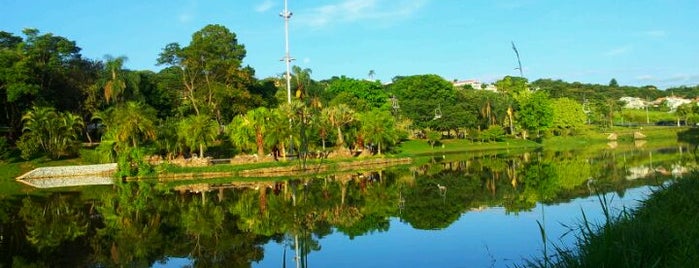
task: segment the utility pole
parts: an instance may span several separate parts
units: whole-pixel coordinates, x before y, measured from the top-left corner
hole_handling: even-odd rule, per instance
[[[285,61],[286,67],[286,74],[285,74],[287,90],[288,103],[291,103],[291,87],[290,80],[291,82],[290,69],[290,62],[295,59],[290,57],[289,46],[289,21],[293,13],[288,10],[287,0],[284,0],[284,10],[279,15],[284,18],[285,26],[285,55],[282,61]]]

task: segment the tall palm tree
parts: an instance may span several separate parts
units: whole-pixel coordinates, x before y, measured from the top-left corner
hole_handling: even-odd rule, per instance
[[[114,58],[108,55],[104,57],[106,58],[105,71],[107,72],[108,78],[103,87],[104,91],[105,100],[107,103],[116,102],[119,98],[124,92],[126,88],[126,84],[125,79],[122,68],[124,62],[128,59],[124,56]]]
[[[312,70],[308,68],[302,68],[298,66],[292,66],[292,75],[295,79],[296,87],[296,94],[295,92],[297,98],[303,98],[307,93],[306,91],[311,81],[310,75],[311,77]]]
[[[199,150],[199,156],[204,157],[204,151],[208,144],[215,140],[219,132],[219,126],[215,120],[211,120],[208,116],[202,114],[200,115],[194,115],[186,118],[178,123],[178,135],[192,151],[198,146]]]

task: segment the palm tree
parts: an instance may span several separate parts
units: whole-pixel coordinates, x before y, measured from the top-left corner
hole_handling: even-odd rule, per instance
[[[42,148],[47,149],[48,140],[50,139],[50,133],[51,129],[48,124],[54,120],[57,116],[56,110],[52,107],[40,107],[34,106],[31,110],[26,113],[22,118],[24,125],[22,131],[25,132],[29,131],[37,138]]]
[[[192,150],[198,146],[199,148],[199,156],[203,158],[206,145],[215,140],[219,132],[219,127],[215,120],[211,120],[208,116],[202,114],[200,115],[196,115],[190,116],[179,122],[178,127],[178,135],[186,144]]]
[[[268,146],[273,147],[279,148],[281,151],[282,158],[286,159],[286,146],[289,142],[289,138],[292,134],[291,129],[290,120],[285,109],[279,108],[270,111],[270,116],[268,121],[266,121],[266,129],[267,135],[265,135],[265,142]]]
[[[311,80],[310,76],[312,72],[312,70],[308,68],[302,68],[298,66],[293,66],[292,69],[293,77],[295,78],[296,86],[296,93],[295,93],[297,98],[303,98],[306,94],[306,90]]]
[[[380,156],[381,152],[382,144],[393,144],[398,140],[399,136],[395,128],[395,122],[391,114],[386,111],[373,110],[361,115],[361,133],[366,141],[376,143],[378,151],[377,152]]]
[[[350,123],[355,120],[355,112],[350,107],[345,104],[338,104],[340,105],[330,107],[323,110],[323,113],[331,125],[332,127],[336,128],[338,137],[337,138],[337,146],[341,148],[344,147],[344,137],[342,133],[342,128],[346,125]]]
[[[57,113],[53,107],[33,107],[33,109],[26,113],[22,118],[24,124],[23,131],[39,143],[38,147],[44,150],[51,158],[56,159],[63,155],[72,153],[70,148],[75,148],[74,146],[84,125],[83,121],[81,117],[70,113]]]
[[[103,88],[106,102],[109,103],[113,101],[117,101],[119,97],[123,94],[126,88],[126,83],[123,74],[122,68],[123,64],[127,59],[124,55],[116,58],[108,55],[104,57],[106,58],[105,70],[108,75],[108,79],[105,83]]]
[[[118,106],[109,113],[109,118],[106,123],[109,131],[113,131],[115,140],[119,144],[135,147],[138,147],[139,142],[149,140],[155,140],[156,136],[156,113],[154,109],[149,106],[135,102],[128,102]]]
[[[373,69],[369,71],[368,75],[368,79],[374,81],[375,73],[375,72]]]
[[[270,116],[270,111],[264,107],[260,107],[249,111],[244,115],[240,115],[235,117],[229,126],[229,135],[233,143],[245,149],[245,148],[256,147],[258,156],[263,158],[264,154],[264,140],[266,124],[267,121]],[[250,146],[251,143],[256,145],[254,146]]]

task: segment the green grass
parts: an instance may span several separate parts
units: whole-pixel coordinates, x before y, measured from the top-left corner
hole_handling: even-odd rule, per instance
[[[441,153],[465,152],[472,151],[501,150],[519,148],[537,148],[542,146],[534,141],[518,139],[507,139],[501,142],[473,142],[463,139],[454,139],[452,140],[440,140],[441,144],[433,147],[428,144],[426,140],[411,140],[402,142],[397,150],[399,156],[411,156]]]
[[[19,193],[25,193],[33,191],[34,188],[22,184],[15,181],[15,178],[27,172],[39,167],[73,165],[79,165],[86,164],[81,158],[77,158],[56,160],[50,160],[49,158],[45,157],[36,158],[28,161],[23,160],[18,157],[12,157],[4,162],[0,162],[0,197],[3,197]]]
[[[526,267],[695,267],[699,261],[699,205],[699,174],[695,174],[657,191],[636,210],[622,212],[618,215],[612,215],[601,200],[607,221],[599,226],[592,224],[583,217],[583,222],[577,227],[580,231],[576,247],[572,249],[557,247],[553,256],[547,256],[537,260],[528,261]]]

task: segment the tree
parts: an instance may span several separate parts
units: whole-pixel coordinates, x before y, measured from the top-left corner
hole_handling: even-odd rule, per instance
[[[123,64],[127,59],[124,55],[116,58],[114,58],[111,56],[105,56],[106,61],[105,67],[105,71],[108,75],[107,81],[105,82],[103,87],[104,91],[104,98],[107,103],[116,102],[121,96],[124,92],[126,88],[126,84],[122,68]]]
[[[523,129],[527,131],[534,131],[538,132],[546,129],[552,125],[553,121],[553,113],[548,95],[545,92],[537,91],[522,102],[518,115],[518,120]],[[525,139],[526,137],[526,133],[524,133]]]
[[[612,78],[609,83],[609,87],[613,87],[614,88],[619,87],[619,85],[616,79],[614,78]]]
[[[228,126],[228,134],[232,142],[236,145],[244,149],[256,148],[258,157],[265,157],[264,148],[265,147],[264,140],[268,119],[270,118],[271,114],[268,108],[260,107],[250,111],[243,115],[236,116]]]
[[[452,84],[446,80],[436,75],[416,75],[405,77],[395,77],[393,83],[389,87],[389,92],[395,94],[400,101],[400,107],[403,115],[412,120],[415,125],[420,128],[426,128],[430,126],[431,121],[435,119],[435,111],[440,107],[446,107],[454,105],[456,97],[456,92]],[[388,104],[387,98],[383,101]]]
[[[298,66],[294,65],[292,68],[292,76],[295,82],[293,86],[296,88],[295,93],[296,98],[303,99],[307,95],[306,91],[312,81],[310,77],[312,70],[308,68],[302,68]]]
[[[399,138],[397,130],[395,128],[395,122],[393,117],[388,111],[375,109],[358,116],[361,123],[361,128],[360,130],[362,135],[367,142],[376,143],[377,145],[377,153],[381,155],[382,144],[387,146],[395,144]]]
[[[344,104],[338,104],[340,105],[332,106],[323,110],[323,115],[327,118],[329,123],[333,127],[337,130],[337,139],[336,146],[339,148],[343,148],[345,144],[344,135],[343,137],[342,129],[344,126],[352,122],[356,119],[355,113],[356,112]]]
[[[156,111],[149,106],[136,102],[129,101],[125,103],[118,105],[107,113],[107,119],[105,123],[107,127],[107,131],[112,133],[116,142],[116,146],[122,149],[129,147],[136,148],[142,142],[156,139]]]
[[[21,132],[23,114],[35,106],[53,107],[58,111],[65,111],[79,113],[82,106],[82,100],[79,96],[95,81],[97,68],[94,68],[95,64],[80,57],[80,49],[74,42],[62,37],[49,34],[41,34],[35,29],[26,29],[22,32],[27,38],[23,39],[6,32],[0,32],[0,105],[3,115],[0,119],[0,125],[9,126],[9,139],[14,140],[20,136],[16,134]]]
[[[234,93],[230,91],[241,90],[248,92],[246,87],[252,85],[252,77],[255,73],[249,68],[242,68],[242,61],[246,54],[244,46],[238,43],[237,36],[222,25],[208,25],[193,34],[189,46],[182,47],[177,43],[169,43],[159,55],[158,64],[178,67],[181,71],[181,80],[184,88],[183,97],[188,101],[184,104],[193,109],[196,115],[203,113],[219,115],[222,107],[221,98],[215,98],[216,95],[229,96]],[[237,99],[232,101],[244,103],[246,99]],[[233,105],[228,102],[226,106]]]
[[[584,126],[586,119],[586,115],[581,104],[568,98],[559,98],[551,101],[551,105],[553,116],[552,127],[556,128],[562,134],[564,134],[571,130]]]
[[[677,119],[677,126],[681,126],[681,120],[684,120],[685,124],[686,124],[690,123],[688,121],[689,117],[693,115],[694,113],[695,107],[697,107],[697,103],[693,102],[685,104],[683,104],[677,107],[676,111],[675,112]]]
[[[177,129],[177,135],[193,152],[198,146],[199,152],[199,157],[204,157],[204,150],[206,149],[207,145],[214,141],[218,135],[219,131],[219,127],[216,121],[211,120],[207,115],[192,115],[179,122]]]
[[[334,98],[330,101],[330,105],[336,105],[342,103],[357,111],[368,111],[375,108],[387,108],[389,95],[383,90],[383,86],[377,81],[360,80],[341,76],[342,77],[331,79],[329,82],[326,91]]]
[[[84,125],[83,121],[81,117],[70,113],[57,113],[54,108],[48,107],[35,107],[23,116],[24,128],[23,142],[37,141],[39,146],[22,147],[25,148],[39,148],[48,153],[51,158],[56,159],[64,155],[68,155],[75,154],[77,151],[80,133]],[[22,152],[26,156],[31,156],[34,152]]]

